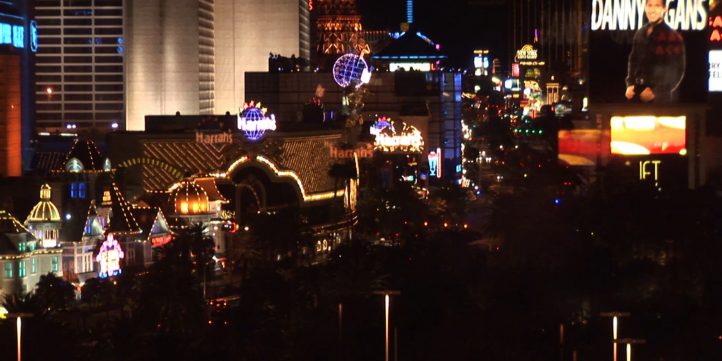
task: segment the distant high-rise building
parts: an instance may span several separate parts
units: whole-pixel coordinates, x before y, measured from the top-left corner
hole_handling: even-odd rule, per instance
[[[589,36],[585,32],[590,17],[586,6],[583,1],[573,0],[512,0],[507,3],[510,18],[510,46],[512,61],[513,54],[525,44],[532,44],[540,51],[540,55],[547,63],[550,68],[578,76],[582,75],[585,70],[586,64],[585,56]]]
[[[84,132],[92,129],[102,133],[124,125],[124,56],[125,50],[123,0],[37,0],[33,2],[38,25],[39,45],[35,68],[36,86],[35,92],[37,116],[35,125],[38,132],[53,132],[67,130]]]
[[[127,130],[143,130],[145,115],[185,114],[235,113],[244,100],[244,73],[248,71],[268,71],[269,53],[307,57],[310,52],[308,1],[304,0],[128,0],[126,7],[126,90]]]
[[[73,131],[101,133],[115,129],[142,130],[144,117],[153,114],[206,114],[234,112],[243,101],[245,71],[267,71],[269,53],[310,58],[309,0],[35,0],[33,6],[38,20],[40,44],[36,73],[37,132]]]

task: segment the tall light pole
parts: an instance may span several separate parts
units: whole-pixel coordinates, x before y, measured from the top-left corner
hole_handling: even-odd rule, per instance
[[[612,333],[613,355],[613,361],[617,361],[618,355],[617,349],[618,331],[618,319],[621,317],[626,317],[630,316],[630,313],[624,312],[618,312],[605,312],[600,314],[600,316],[605,317],[612,317]]]
[[[15,317],[16,319],[17,346],[17,361],[22,361],[22,353],[21,355],[22,345],[21,341],[22,319],[23,317],[28,318],[34,316],[30,313],[9,313],[5,316],[8,318],[12,318]]]
[[[624,339],[620,339],[616,342],[623,344],[626,344],[626,361],[632,361],[632,345],[635,344],[645,344],[646,340],[642,339],[638,339],[626,338]]]
[[[384,291],[377,291],[373,294],[380,294],[384,296],[385,314],[385,361],[389,361],[389,327],[390,305],[390,295],[399,295],[400,293],[399,291],[391,290],[386,290]]]

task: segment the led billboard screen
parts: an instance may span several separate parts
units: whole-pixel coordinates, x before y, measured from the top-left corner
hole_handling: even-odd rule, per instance
[[[611,153],[621,155],[679,154],[686,155],[686,116],[612,116],[611,121]]]
[[[560,130],[558,134],[558,139],[559,161],[564,164],[572,166],[595,166],[599,162],[604,163],[610,153],[610,141],[608,132],[603,132],[597,129],[575,129],[573,130]]]
[[[590,45],[590,72],[589,84],[592,103],[616,103],[629,102],[653,104],[706,101],[708,77],[707,31],[708,23],[708,0],[591,0]]]

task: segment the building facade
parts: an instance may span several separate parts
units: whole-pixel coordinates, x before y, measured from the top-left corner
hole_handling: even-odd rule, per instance
[[[106,132],[124,125],[124,54],[125,50],[123,0],[86,0],[80,1],[38,0],[33,3],[38,24],[39,48],[35,73],[37,84],[35,91],[37,113],[36,128],[38,132],[87,131],[93,129]]]
[[[306,57],[310,56],[309,21],[308,4],[306,0],[278,0],[270,1],[236,0],[133,0],[126,3],[126,96],[127,130],[143,130],[145,115],[194,114],[234,113],[243,102],[245,71],[268,71],[268,52]]]

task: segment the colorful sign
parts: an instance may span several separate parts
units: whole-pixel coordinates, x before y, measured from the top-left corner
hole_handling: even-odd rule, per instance
[[[651,116],[614,116],[611,120],[611,154],[628,155],[671,154],[686,155],[686,116],[665,116],[661,117]]]
[[[264,135],[266,131],[275,130],[277,126],[274,114],[267,115],[267,109],[262,107],[260,102],[256,103],[252,101],[249,103],[244,103],[243,109],[240,109],[238,116],[238,129],[242,130],[248,140],[255,141],[260,139]]]
[[[591,0],[591,25],[589,53],[590,69],[589,89],[591,99],[598,103],[618,103],[629,102],[647,104],[659,104],[685,102],[706,102],[707,83],[708,9],[708,0]]]
[[[538,51],[530,44],[525,44],[521,49],[517,50],[516,56],[516,60],[520,61],[523,60],[534,60],[538,59]]]
[[[38,33],[37,24],[35,20],[31,20],[30,23],[29,27],[30,33],[30,48],[33,53],[37,52],[38,48]]]
[[[99,278],[105,278],[119,275],[122,271],[121,269],[120,260],[124,258],[124,254],[118,241],[114,239],[113,235],[109,234],[106,239],[102,244],[96,259],[99,265]]]
[[[440,178],[442,177],[441,172],[442,174],[441,159],[442,159],[441,154],[441,149],[437,147],[437,150],[430,152],[428,156],[429,172],[429,177],[435,177]]]
[[[392,124],[390,119],[383,118],[391,124],[373,132],[376,133],[374,144],[374,149],[386,152],[413,152],[417,153],[423,151],[424,142],[420,132],[417,128],[400,122],[400,129]]]

